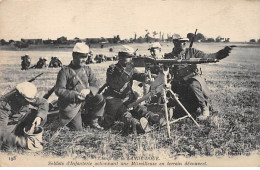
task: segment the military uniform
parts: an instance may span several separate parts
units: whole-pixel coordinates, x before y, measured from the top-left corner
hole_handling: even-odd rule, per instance
[[[21,63],[21,68],[22,66],[21,70],[26,70],[30,67],[31,61],[30,57],[27,55],[21,57],[22,62]]]
[[[102,95],[97,94],[99,87],[100,83],[96,78],[91,68],[85,65],[85,66],[78,68],[71,63],[67,66],[65,66],[59,71],[55,87],[55,92],[58,97],[58,103],[60,111],[60,119],[61,125],[67,125],[72,130],[82,130],[82,119],[80,110],[83,102],[76,97],[81,91],[81,90],[86,88],[90,89],[91,93],[85,101],[85,109],[90,112],[89,119],[91,119],[95,117],[99,117],[103,116],[104,109],[105,105],[105,101]],[[81,79],[79,82],[77,76]],[[67,124],[68,120],[71,123]],[[84,84],[83,86],[80,82],[80,81]]]
[[[57,68],[58,67],[62,67],[62,62],[56,57],[51,57],[51,60],[49,64],[50,69],[52,67]]]
[[[31,102],[21,103],[18,98],[18,93],[17,91],[15,92],[3,97],[1,97],[0,102],[0,133],[1,141],[5,142],[9,142],[6,144],[10,144],[14,146],[18,146],[25,147],[26,143],[25,139],[21,140],[24,135],[23,129],[27,126],[32,126],[32,124],[36,117],[40,117],[42,120],[40,125],[43,126],[45,123],[47,119],[47,115],[49,107],[48,101],[42,98],[34,98]],[[23,117],[19,123],[18,125],[17,123],[17,118],[21,118],[22,117],[23,115]],[[13,134],[11,132],[14,130]],[[16,125],[15,127],[13,126]],[[9,140],[4,140],[7,139]]]
[[[145,117],[149,120],[153,113],[147,111],[146,107],[142,106],[138,106],[130,112],[127,111],[127,105],[135,101],[138,97],[136,92],[134,92],[132,88],[133,80],[144,82],[146,78],[146,73],[139,73],[134,67],[130,72],[126,72],[124,67],[123,67],[119,63],[115,64],[111,64],[107,70],[107,77],[106,82],[108,86],[106,90],[103,94],[106,98],[106,106],[104,116],[104,122],[103,127],[108,128],[113,125],[115,121],[120,120],[118,121],[123,121],[126,125],[131,123],[135,118],[139,120],[141,117]]]
[[[172,70],[170,70],[171,75],[173,75],[172,90],[178,94],[180,100],[188,110],[192,113],[197,113],[199,108],[203,110],[207,106],[208,102],[208,97],[209,91],[204,80],[201,77],[198,69],[196,64],[185,64],[181,65],[175,65]],[[204,58],[221,59],[225,58],[228,54],[230,49],[226,48],[215,53],[207,54],[201,51],[194,48],[187,48],[181,51],[174,49],[171,53],[165,54],[165,58],[168,59],[172,58],[177,59]],[[199,116],[197,114],[193,116]]]
[[[38,68],[43,68],[47,67],[46,61],[48,61],[44,58],[40,58],[36,65],[33,67]]]

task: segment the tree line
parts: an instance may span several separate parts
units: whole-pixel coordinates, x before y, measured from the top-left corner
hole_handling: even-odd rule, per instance
[[[0,42],[1,45],[9,45],[11,44],[19,48],[26,48],[30,46],[28,45],[39,45],[43,44],[48,45],[70,45],[74,44],[78,42],[84,42],[87,44],[104,44],[108,43],[112,44],[117,43],[129,43],[160,42],[172,42],[172,39],[181,37],[180,35],[175,33],[171,34],[169,33],[165,35],[165,33],[153,31],[151,33],[147,28],[144,35],[140,35],[139,37],[135,31],[133,38],[126,39],[122,39],[121,40],[120,35],[116,35],[111,38],[106,38],[102,37],[98,38],[87,38],[81,39],[77,37],[71,40],[69,40],[64,36],[60,37],[55,40],[49,39],[45,40],[39,39],[23,39],[23,38],[19,41],[10,40],[8,41],[1,39]],[[194,39],[194,42],[229,42],[231,38],[224,38],[220,36],[219,36],[215,38],[208,38],[201,33],[197,33]],[[187,38],[191,41],[194,36],[194,33],[187,33]],[[254,43],[260,43],[260,39],[251,39],[247,42]]]

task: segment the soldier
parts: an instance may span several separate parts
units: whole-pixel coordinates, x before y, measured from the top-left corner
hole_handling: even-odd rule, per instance
[[[22,66],[21,70],[25,70],[29,69],[31,63],[31,59],[28,54],[24,54],[26,55],[21,57],[22,62],[21,63],[21,68]]]
[[[36,65],[35,65],[30,68],[43,68],[47,67],[47,63],[46,65],[47,59],[44,57],[40,57]]]
[[[86,61],[86,64],[94,64],[93,53],[91,50],[89,53],[89,55]]]
[[[49,64],[50,69],[51,68],[55,67],[53,68],[62,67],[62,63],[60,59],[60,58],[55,57],[51,57],[51,60]]]
[[[82,124],[81,107],[84,101],[85,103],[85,110],[89,111],[89,119],[91,123],[91,126],[98,129],[102,129],[98,123],[98,117],[102,117],[103,115],[105,105],[105,101],[102,95],[97,94],[99,87],[99,82],[96,78],[93,72],[89,66],[85,65],[85,61],[88,56],[89,48],[86,44],[82,43],[76,43],[73,49],[73,54],[72,52],[73,59],[69,65],[64,67],[59,71],[55,87],[55,92],[58,97],[59,112],[60,116],[60,121],[62,126],[68,126],[72,130],[83,130]]]
[[[175,65],[171,73],[174,77],[172,83],[172,90],[178,94],[180,99],[187,108],[191,113],[199,113],[200,115],[197,119],[204,120],[209,116],[208,97],[208,90],[205,81],[201,77],[198,71],[197,64],[192,64],[188,65],[186,64],[184,65]],[[227,57],[231,51],[231,47],[227,47],[215,53],[207,54],[194,48],[185,48],[188,40],[190,39],[184,38],[173,39],[174,47],[172,53],[165,54],[165,58],[185,59],[196,58],[211,58],[220,60]]]
[[[104,120],[103,127],[107,128],[111,127],[117,119],[118,120],[123,121],[126,126],[134,125],[145,130],[145,125],[148,121],[152,123],[158,123],[159,119],[159,115],[151,112],[147,111],[146,107],[140,105],[136,107],[131,111],[127,111],[127,105],[133,102],[138,98],[138,93],[134,92],[132,88],[133,80],[144,82],[147,76],[145,73],[140,73],[133,67],[132,60],[134,50],[128,46],[125,50],[118,53],[119,59],[118,63],[110,65],[107,71],[107,77],[106,81],[107,85],[107,88],[103,94],[106,98],[106,106],[104,116]],[[139,121],[141,117],[145,117],[146,122],[141,122]]]
[[[29,82],[24,82],[17,85],[15,91],[6,95],[1,97],[0,102],[0,136],[2,144],[2,149],[6,149],[14,147],[20,147],[29,149],[34,150],[38,150],[42,149],[42,145],[35,140],[32,135],[32,138],[26,138],[24,135],[24,128],[28,126],[28,127],[32,127],[32,126],[36,127],[43,126],[47,119],[48,108],[49,104],[45,99],[36,97],[37,89],[35,85]],[[11,128],[14,127],[8,124],[10,124],[9,120],[21,116],[19,123],[15,122],[16,125],[14,129]],[[36,109],[30,109],[29,106],[32,106]]]
[[[159,42],[154,42],[154,44],[153,42],[151,46],[148,50],[150,51],[151,55],[154,59],[159,59],[164,57],[160,54],[161,52],[161,46]]]

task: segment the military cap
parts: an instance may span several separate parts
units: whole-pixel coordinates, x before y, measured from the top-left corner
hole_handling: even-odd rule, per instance
[[[181,38],[177,38],[173,39],[173,42],[185,42],[190,40],[188,38],[184,38],[180,37]]]
[[[161,46],[159,42],[156,42],[152,43],[152,44],[148,50],[157,49],[161,49]]]
[[[37,91],[37,87],[33,84],[29,82],[22,82],[24,83],[19,83],[16,87],[16,89],[26,100],[30,102],[34,101],[34,100],[36,96]]]
[[[79,43],[81,42],[77,43],[76,43],[73,49],[73,52],[82,53],[89,53],[90,49],[89,51],[89,46],[84,43]]]
[[[126,45],[123,45],[123,48],[119,51],[118,55],[119,59],[126,58],[130,58],[134,56],[134,54],[135,50],[131,47]]]

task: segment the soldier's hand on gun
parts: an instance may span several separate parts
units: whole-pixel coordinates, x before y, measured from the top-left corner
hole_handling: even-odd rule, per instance
[[[38,127],[39,126],[41,122],[41,118],[40,117],[36,117],[33,122],[32,124],[36,126],[34,127]]]
[[[78,99],[82,100],[86,100],[85,99],[88,94],[90,94],[90,89],[82,89],[80,93],[77,95]]]

